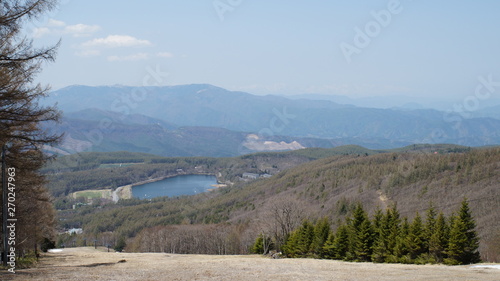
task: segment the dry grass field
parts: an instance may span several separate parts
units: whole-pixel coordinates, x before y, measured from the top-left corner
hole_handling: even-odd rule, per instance
[[[0,280],[77,280],[81,281],[100,280],[237,280],[388,280],[454,280],[479,280],[483,281],[494,280],[500,280],[500,269],[494,268],[465,266],[419,265],[352,263],[328,260],[306,259],[272,259],[255,255],[247,256],[219,256],[197,255],[183,255],[159,253],[108,253],[105,249],[81,248],[68,248],[58,252],[45,254],[36,268],[16,270],[16,274],[9,274],[4,271],[0,274]]]

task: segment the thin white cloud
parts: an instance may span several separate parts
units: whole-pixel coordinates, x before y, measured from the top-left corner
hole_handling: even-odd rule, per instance
[[[75,24],[77,25],[70,25],[65,27],[64,29],[64,33],[72,34],[73,36],[78,37],[82,37],[89,36],[94,33],[100,30],[100,26],[96,25],[95,25]]]
[[[104,38],[96,38],[92,40],[82,43],[82,47],[86,48],[91,47],[104,47],[108,48],[127,47],[133,47],[148,46],[152,45],[151,41],[138,39],[134,37],[126,35],[110,35]]]
[[[126,56],[109,56],[108,55],[107,60],[111,62],[124,61],[132,61],[147,60],[149,57],[150,56],[146,53],[139,53],[135,54]]]
[[[163,58],[172,58],[173,56],[173,54],[169,52],[161,52],[157,53],[157,56]]]
[[[84,37],[89,36],[101,29],[100,26],[96,25],[77,24],[73,25],[67,25],[65,22],[52,19],[49,19],[46,25],[43,27],[34,28],[33,32],[33,36],[37,39],[46,35],[55,35],[60,36],[64,34],[70,34],[75,37]]]
[[[66,23],[65,22],[52,19],[49,19],[47,25],[47,26],[52,27],[62,27],[66,26]]]

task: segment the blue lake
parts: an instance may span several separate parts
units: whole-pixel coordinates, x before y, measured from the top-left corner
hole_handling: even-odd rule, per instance
[[[164,196],[174,197],[184,195],[193,195],[199,193],[206,192],[208,189],[215,188],[210,185],[217,184],[216,177],[207,175],[181,175],[162,180],[132,187],[132,194],[134,198],[147,199]]]

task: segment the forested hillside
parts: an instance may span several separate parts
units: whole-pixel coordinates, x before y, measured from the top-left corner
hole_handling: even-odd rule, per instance
[[[142,241],[150,241],[154,238],[165,239],[174,233],[189,233],[181,237],[192,237],[191,241],[198,239],[197,233],[202,233],[203,229],[210,228],[226,247],[224,253],[245,253],[259,233],[274,234],[280,218],[279,214],[286,213],[295,219],[288,224],[289,232],[300,225],[303,218],[313,220],[327,216],[334,229],[354,210],[357,203],[362,203],[368,215],[372,216],[377,208],[385,209],[396,205],[401,215],[412,219],[416,212],[425,212],[432,203],[436,210],[448,216],[455,212],[464,198],[468,198],[471,212],[477,223],[477,231],[480,238],[480,250],[485,260],[496,260],[499,254],[500,222],[500,148],[496,148],[474,149],[466,152],[453,153],[451,148],[440,152],[435,149],[417,150],[418,152],[394,152],[374,154],[360,153],[333,156],[309,162],[283,171],[268,179],[259,180],[249,184],[239,184],[207,193],[176,198],[157,198],[146,202],[139,200],[129,200],[95,209],[89,207],[76,210],[63,222],[67,226],[81,226],[88,236],[101,235],[105,237],[129,237],[129,250],[150,251],[159,251],[166,245],[147,243],[148,249],[142,247]],[[256,155],[264,158],[265,153]],[[219,229],[219,224],[226,225]],[[163,230],[169,225],[170,230]],[[299,150],[293,153],[304,153]],[[142,239],[131,239],[136,236]]]

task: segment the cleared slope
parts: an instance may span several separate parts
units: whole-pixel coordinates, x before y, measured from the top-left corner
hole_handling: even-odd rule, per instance
[[[433,280],[446,281],[477,280],[492,281],[498,279],[499,270],[492,268],[477,268],[470,266],[457,266],[453,267],[439,265],[425,266],[393,264],[351,263],[328,260],[304,259],[271,259],[258,256],[227,256],[183,255],[156,253],[106,253],[105,249],[81,248],[67,248],[57,253],[45,254],[37,268],[18,270],[16,274],[10,274],[0,273],[1,280],[35,280],[39,281],[52,280],[184,280],[287,280],[395,280],[399,281],[412,280]]]

